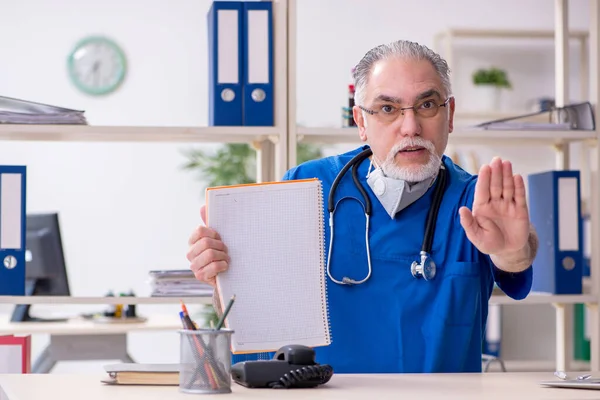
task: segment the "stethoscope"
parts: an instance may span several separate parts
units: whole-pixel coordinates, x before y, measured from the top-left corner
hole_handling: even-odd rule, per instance
[[[362,284],[370,278],[372,270],[369,240],[369,225],[372,208],[371,202],[364,188],[359,181],[357,166],[364,160],[372,155],[372,150],[367,148],[350,160],[342,169],[335,179],[331,187],[328,198],[328,203],[330,234],[330,239],[327,263],[327,274],[333,282],[343,285],[355,285]],[[359,202],[363,207],[366,219],[365,238],[368,267],[368,273],[363,279],[357,280],[344,276],[341,281],[334,278],[331,273],[330,266],[334,235],[334,213],[337,206],[343,199],[353,199]],[[431,280],[435,278],[437,270],[436,265],[430,255],[432,248],[437,218],[446,185],[447,171],[443,164],[440,166],[439,179],[434,191],[432,204],[427,214],[425,232],[419,258],[411,263],[411,272],[413,277]],[[339,183],[349,168],[352,168],[352,177],[355,185],[364,199],[364,203],[358,199],[350,196],[344,197],[334,204],[334,196]]]

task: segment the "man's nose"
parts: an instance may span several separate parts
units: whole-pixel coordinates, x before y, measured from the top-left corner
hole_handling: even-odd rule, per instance
[[[401,113],[401,120],[400,133],[404,136],[415,136],[420,135],[421,131],[421,127],[418,119],[414,110],[415,109],[404,109]]]

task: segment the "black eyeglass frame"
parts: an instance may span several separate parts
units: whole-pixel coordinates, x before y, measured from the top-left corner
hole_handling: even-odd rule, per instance
[[[414,111],[415,115],[419,115],[419,111],[415,108],[415,104],[414,106],[408,107],[399,108],[399,112],[400,111],[402,116],[404,116],[404,111],[407,110],[411,109]],[[358,105],[359,108],[369,114],[372,115],[379,113],[378,111],[371,110],[361,105]],[[436,104],[438,111],[440,107],[446,107],[451,99],[453,98],[453,96],[449,96],[442,104]],[[432,102],[434,101],[432,100],[428,100]],[[437,113],[433,116],[437,115]]]

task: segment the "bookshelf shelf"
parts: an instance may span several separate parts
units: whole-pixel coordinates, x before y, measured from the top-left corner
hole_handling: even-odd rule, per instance
[[[493,294],[489,300],[489,304],[500,305],[519,305],[523,304],[530,305],[534,304],[541,305],[546,305],[559,304],[563,305],[578,304],[597,304],[598,300],[597,296],[591,294],[573,295],[548,295],[531,293],[524,300],[515,300],[503,294]]]
[[[278,135],[278,129],[274,127],[247,127],[243,126],[221,127],[174,127],[142,126],[102,126],[80,125],[19,125],[9,124],[0,126],[0,140],[31,141],[100,142],[217,142],[221,143],[262,141]]]
[[[555,30],[549,30],[497,29],[478,29],[456,28],[449,28],[435,35],[437,39],[448,37],[463,38],[475,38],[479,39],[484,38],[495,38],[512,39],[516,38],[531,39],[553,39],[555,36]],[[571,39],[586,39],[589,35],[587,31],[577,30],[572,30],[567,33]]]
[[[119,296],[113,297],[103,297],[55,296],[0,296],[0,304],[44,304],[48,305],[69,304],[98,304],[105,305],[128,304],[178,304],[182,301],[187,304],[212,304],[212,296],[182,297],[146,297],[142,296],[136,297]]]
[[[449,136],[449,144],[487,145],[510,144],[541,144],[550,145],[568,142],[574,142],[590,140],[595,140],[596,136],[596,131],[519,131],[497,130],[485,130],[474,128],[462,128],[458,127]],[[321,143],[350,143],[359,141],[357,128],[297,127],[298,141]]]
[[[123,297],[77,296],[0,296],[0,304],[45,304],[49,305],[70,304],[100,304],[104,305],[127,304],[180,304],[181,299],[187,304],[212,304],[212,296],[180,297],[149,297],[145,296],[131,297],[123,296]],[[598,301],[597,297],[591,294],[575,295],[542,295],[530,294],[525,300],[514,300],[503,294],[493,294],[490,299],[490,304],[509,305],[534,304],[596,304]]]

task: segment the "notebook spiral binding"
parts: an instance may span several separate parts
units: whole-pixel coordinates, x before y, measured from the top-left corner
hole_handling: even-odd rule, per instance
[[[325,270],[325,245],[324,224],[323,197],[323,192],[322,183],[320,180],[318,188],[320,210],[319,215],[319,235],[320,257],[322,265],[324,266],[321,270],[320,278],[321,292],[322,299],[324,299],[325,309],[323,310],[324,326],[326,334],[326,340],[329,345],[332,341],[330,325],[330,319],[328,301],[327,286]]]

